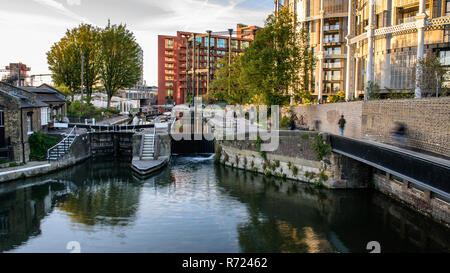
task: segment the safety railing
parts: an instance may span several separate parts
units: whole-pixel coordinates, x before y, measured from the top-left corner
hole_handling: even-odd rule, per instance
[[[58,160],[58,159],[64,155],[65,155],[72,145],[75,140],[76,136],[76,132],[77,126],[74,126],[70,132],[68,133],[64,139],[54,146],[47,151],[47,160],[51,160],[50,156],[52,153],[56,154],[54,159]]]

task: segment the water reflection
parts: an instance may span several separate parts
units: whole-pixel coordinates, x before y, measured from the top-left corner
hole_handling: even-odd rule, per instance
[[[141,185],[129,175],[129,165],[115,161],[103,162],[99,164],[89,161],[74,167],[57,173],[38,178],[28,179],[23,182],[14,182],[0,185],[0,251],[7,251],[18,246],[41,233],[40,227],[42,219],[53,212],[55,208],[65,213],[73,223],[80,223],[88,227],[105,225],[110,226],[120,225],[125,226],[134,222],[139,204]]]
[[[249,215],[247,222],[239,225],[239,242],[243,252],[307,252],[311,253],[322,252],[367,252],[366,246],[369,241],[380,241],[383,252],[433,252],[450,251],[450,239],[447,229],[402,206],[382,195],[368,190],[348,191],[331,191],[324,189],[317,189],[304,184],[272,178],[268,178],[252,174],[220,167],[216,169],[216,174],[219,179],[219,185],[227,189],[230,194],[246,204]]]
[[[174,158],[169,168],[151,177],[141,180],[133,176],[128,164],[114,161],[89,161],[75,167],[42,177],[0,185],[0,252],[10,251],[21,252],[66,252],[65,244],[73,239],[81,242],[83,252],[305,252],[311,253],[328,252],[367,252],[366,245],[369,241],[379,241],[384,252],[412,252],[449,251],[450,241],[447,229],[402,206],[386,197],[368,190],[348,191],[331,191],[293,182],[230,169],[214,165],[211,158],[189,157]]]

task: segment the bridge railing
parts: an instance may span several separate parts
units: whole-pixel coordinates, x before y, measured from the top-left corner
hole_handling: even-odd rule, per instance
[[[403,152],[363,141],[334,135],[330,135],[330,139],[333,152],[344,155],[404,179],[422,188],[438,194],[450,200],[450,185],[449,181],[450,173],[450,166],[439,162],[433,161],[408,153]]]
[[[69,127],[75,127],[79,128],[86,129],[91,132],[131,132],[143,130],[143,129],[154,128],[154,124],[142,125],[89,125],[69,124]]]

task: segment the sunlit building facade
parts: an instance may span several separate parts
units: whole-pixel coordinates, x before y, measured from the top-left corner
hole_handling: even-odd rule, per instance
[[[377,83],[382,93],[401,92],[408,90],[415,90],[418,98],[422,91],[417,88],[413,78],[420,78],[419,72],[415,68],[417,60],[432,52],[439,56],[443,65],[450,66],[450,0],[287,0],[282,3],[275,1],[275,9],[280,8],[284,5],[288,6],[291,12],[295,12],[303,28],[307,28],[310,36],[310,46],[317,58],[317,64],[312,88],[316,97],[323,100],[330,95],[345,91],[346,100],[356,97],[363,97],[368,83],[373,82]]]

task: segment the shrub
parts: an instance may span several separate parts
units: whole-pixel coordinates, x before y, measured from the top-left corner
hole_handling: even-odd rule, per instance
[[[311,145],[311,148],[316,152],[318,160],[322,160],[325,155],[329,154],[332,150],[331,145],[327,143],[327,144],[323,142],[322,136],[318,135],[316,135]]]
[[[288,129],[290,126],[290,120],[288,116],[285,116],[281,118],[280,123],[280,129]]]
[[[40,132],[36,132],[38,133],[34,133],[29,137],[30,151],[30,158],[33,160],[37,160],[41,161],[46,159],[48,150],[57,144],[57,138],[52,136],[45,135]]]
[[[280,167],[280,161],[279,160],[275,160],[274,163],[274,164],[276,168]]]

